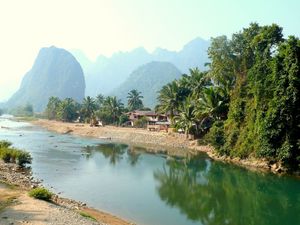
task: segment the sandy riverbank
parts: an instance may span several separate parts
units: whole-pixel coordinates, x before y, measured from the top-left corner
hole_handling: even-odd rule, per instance
[[[97,127],[90,127],[89,124],[75,123],[67,123],[56,121],[51,121],[42,119],[38,119],[40,120],[30,122],[35,125],[41,126],[49,130],[64,134],[70,133],[75,135],[93,137],[105,140],[116,142],[120,142],[134,145],[139,146],[147,146],[150,150],[154,152],[165,153],[171,155],[184,156],[191,150],[201,151],[204,152],[208,152],[212,150],[210,146],[197,146],[196,141],[187,140],[184,134],[173,133],[159,132],[154,132],[139,128],[117,127],[113,126]]]
[[[132,225],[134,224],[104,212],[87,207],[84,203],[79,202],[54,195],[51,202],[47,202],[35,199],[28,196],[28,191],[33,187],[41,185],[38,181],[35,181],[31,175],[30,170],[21,170],[14,164],[7,164],[0,160],[0,224],[3,225],[19,224],[42,225],[72,225],[76,224],[81,225]],[[79,213],[84,213],[93,217],[96,221],[84,217]]]

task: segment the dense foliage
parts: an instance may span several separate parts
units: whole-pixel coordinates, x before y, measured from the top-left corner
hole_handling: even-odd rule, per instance
[[[70,98],[62,100],[56,97],[50,97],[47,105],[45,113],[48,119],[53,120],[57,120],[69,122],[77,121],[81,122],[85,122],[89,123],[94,124],[94,122],[100,120],[104,126],[106,124],[122,125],[128,121],[128,117],[125,113],[131,110],[139,109],[143,109],[143,104],[141,92],[134,89],[128,93],[128,102],[129,108],[125,108],[123,103],[118,99],[114,96],[104,96],[100,94],[93,98],[89,96],[85,98],[81,104],[77,103],[77,102]]]
[[[193,133],[199,136],[206,134],[206,139],[210,141],[219,153],[230,156],[245,158],[250,156],[267,158],[271,161],[284,163],[289,169],[297,169],[300,165],[300,96],[299,92],[300,86],[299,60],[300,56],[300,42],[298,38],[291,36],[284,40],[282,33],[282,28],[275,24],[268,26],[260,26],[254,23],[240,32],[233,34],[231,40],[224,36],[213,38],[208,52],[211,60],[209,71],[203,73],[196,70],[191,70],[189,75],[185,75],[180,79],[172,82],[163,87],[159,94],[157,110],[174,116],[173,124],[189,133]]]

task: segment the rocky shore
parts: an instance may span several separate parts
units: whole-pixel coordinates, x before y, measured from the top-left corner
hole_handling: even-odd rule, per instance
[[[61,197],[55,194],[53,196],[50,203],[30,198],[27,193],[31,189],[42,185],[41,181],[35,180],[32,176],[30,169],[23,169],[12,163],[5,163],[0,159],[0,181],[14,186],[14,193],[17,193],[17,200],[13,202],[12,206],[7,207],[0,211],[0,224],[43,224],[52,224],[71,225],[75,224],[82,225],[133,225],[133,224],[107,213],[90,208],[84,203]],[[35,218],[34,211],[39,209],[42,219],[43,217],[43,222]],[[9,191],[0,186],[0,190],[5,198],[5,195],[9,196]],[[81,216],[80,213],[85,213],[98,221],[95,221]],[[43,205],[37,209],[37,205]],[[23,213],[29,210],[30,212]],[[1,202],[1,195],[0,197],[0,204]]]

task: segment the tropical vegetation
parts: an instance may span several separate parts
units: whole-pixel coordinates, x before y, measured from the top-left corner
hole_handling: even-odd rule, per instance
[[[159,92],[157,110],[170,115],[172,119],[172,125],[178,129],[182,129],[188,134],[193,134],[212,144],[220,155],[245,158],[250,157],[266,158],[270,161],[283,163],[288,169],[300,169],[300,163],[300,62],[300,42],[298,38],[291,36],[285,39],[282,33],[282,28],[275,24],[263,27],[253,22],[250,26],[237,33],[233,34],[231,39],[222,36],[212,39],[208,52],[210,60],[208,71],[201,72],[197,69],[192,69],[188,75],[184,75],[179,79],[171,82],[163,87]]]
[[[125,107],[121,100],[116,98],[115,96],[104,96],[101,94],[97,95],[95,98],[88,96],[84,98],[82,103],[79,103],[70,98],[62,100],[56,97],[50,97],[46,108],[45,113],[46,117],[51,120],[58,120],[67,122],[71,122],[77,120],[81,122],[85,122],[89,123],[98,120],[102,121],[102,124],[108,124],[121,125],[128,121],[128,117],[126,114],[126,112],[139,109],[140,110],[147,110],[149,109],[144,107],[142,99],[143,97],[139,91],[133,88],[128,94],[128,107]]]
[[[128,107],[130,111],[137,110],[143,108],[143,104],[142,99],[143,97],[139,91],[135,89],[134,89],[129,92],[127,97],[128,101]]]

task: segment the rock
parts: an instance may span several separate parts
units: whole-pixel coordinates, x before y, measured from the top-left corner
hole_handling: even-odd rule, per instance
[[[68,98],[72,98],[80,102],[84,98],[85,88],[85,81],[83,72],[81,66],[73,56],[72,54],[65,50],[53,46],[48,48],[42,48],[39,53],[35,61],[33,66],[29,72],[27,72],[23,78],[20,89],[9,99],[6,105],[7,107],[12,108],[19,106],[22,106],[28,102],[32,104],[35,112],[40,112],[44,110],[48,102],[49,97],[54,96],[63,99]]]

